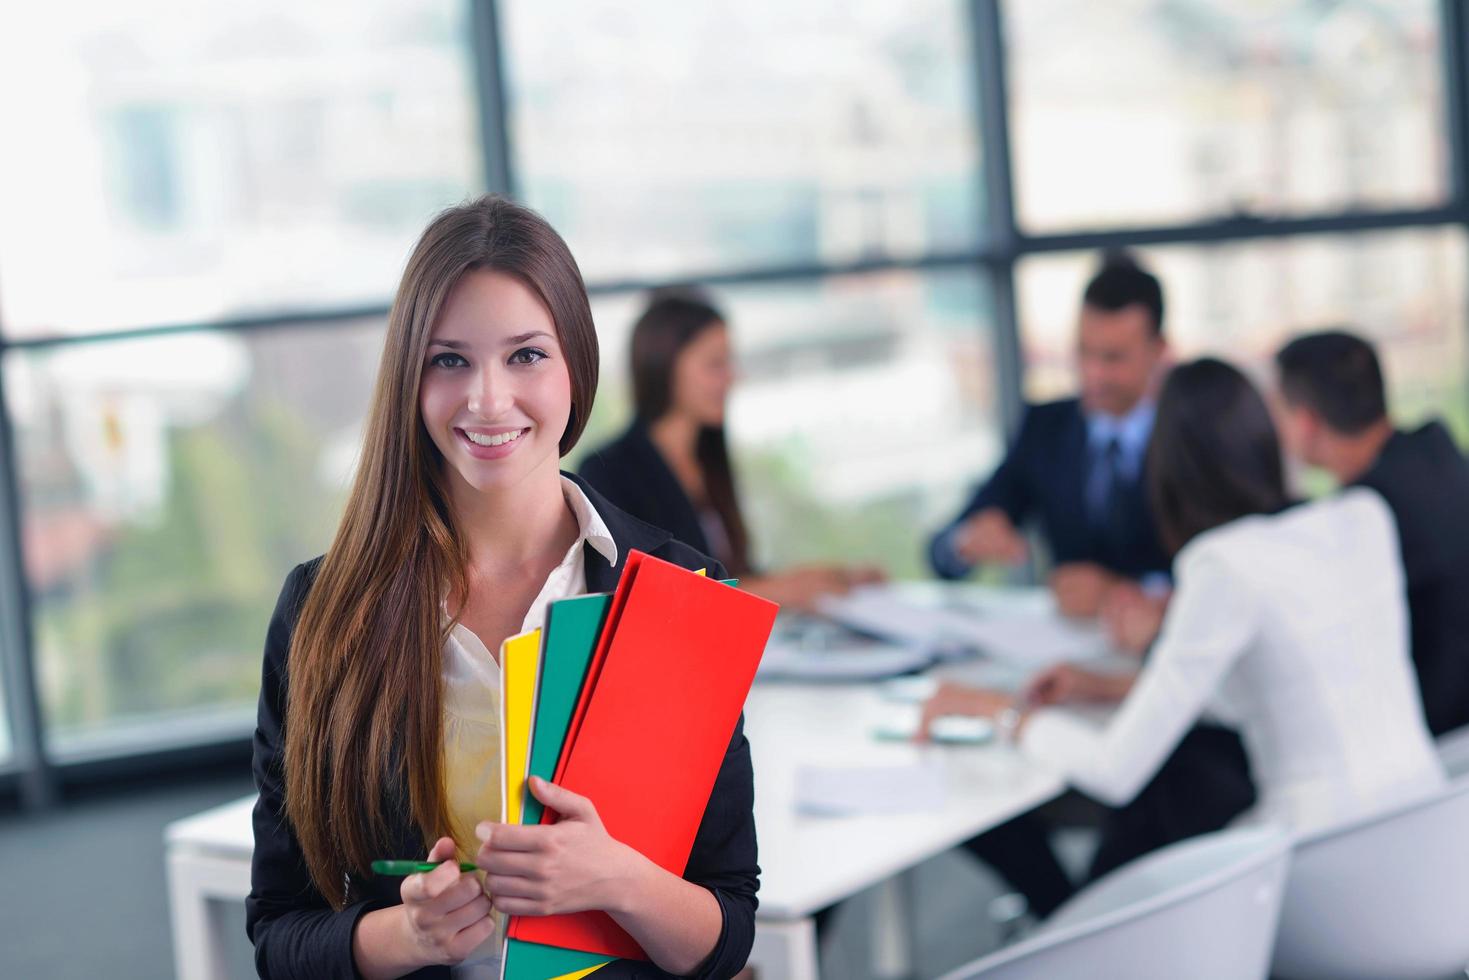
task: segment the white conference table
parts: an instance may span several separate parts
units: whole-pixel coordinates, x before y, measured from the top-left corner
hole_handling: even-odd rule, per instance
[[[762,980],[817,980],[817,954],[812,914],[823,907],[889,881],[959,843],[1058,796],[1065,785],[1055,774],[1027,764],[1013,751],[1000,745],[936,746],[876,740],[871,732],[895,710],[874,683],[756,683],[746,706],[746,732],[752,746],[761,883],[755,947],[751,959]],[[171,823],[164,832],[178,980],[212,980],[225,975],[226,928],[244,928],[211,913],[211,902],[242,902],[249,890],[252,796]],[[938,758],[947,772],[943,805],[924,812],[836,817],[811,816],[797,811],[794,801],[799,766],[900,766]],[[937,668],[938,673],[1012,684],[1021,673],[1015,667],[981,662]]]

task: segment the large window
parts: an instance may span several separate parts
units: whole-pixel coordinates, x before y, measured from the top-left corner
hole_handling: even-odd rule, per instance
[[[479,143],[463,0],[411,0],[389,4],[132,0],[126,3],[44,4],[0,15],[0,122],[7,136],[0,160],[0,313],[11,336],[68,334],[387,301],[413,237],[433,210],[455,202],[480,186]]]
[[[699,273],[787,264],[905,256],[970,246],[979,232],[977,160],[961,4],[946,0],[894,4],[884,0],[718,0],[698,3],[658,0],[636,4],[559,0],[512,0],[506,4],[514,163],[524,195],[564,233],[591,279]]]
[[[367,396],[381,346],[380,322],[306,329],[290,327],[241,333],[200,332],[10,353],[6,364],[9,410],[16,430],[25,514],[23,530],[40,694],[57,753],[80,752],[128,732],[147,739],[166,737],[152,723],[206,728],[221,710],[236,720],[253,717],[264,631],[286,568],[321,552],[330,540],[358,447]]]
[[[0,762],[44,751],[56,763],[250,731],[265,625],[286,571],[328,545],[353,467],[388,304],[413,240],[438,209],[484,191],[510,189],[566,234],[589,285],[605,356],[599,397],[580,454],[628,423],[627,333],[651,284],[704,285],[729,318],[740,371],[727,424],[758,561],[773,566],[817,557],[882,563],[896,576],[926,575],[921,546],[993,465],[1023,399],[1069,394],[1078,296],[1103,247],[1133,247],[1163,277],[1177,356],[1219,353],[1260,372],[1290,331],[1343,323],[1380,341],[1399,419],[1444,416],[1469,441],[1469,212],[1451,78],[1469,77],[1464,39],[1445,29],[1439,0],[1129,0],[1103,5],[1067,0],[837,0],[608,3],[604,0],[416,0],[93,3],[0,12],[0,369],[13,458],[0,460],[19,501],[35,685],[47,732],[0,727]]]
[[[1028,0],[1005,5],[1011,83],[1017,214],[1029,229],[1166,224],[1232,215],[1310,213],[1358,207],[1415,207],[1437,205],[1447,199],[1449,163],[1443,136],[1444,90],[1436,0],[1379,3],[1374,0],[1272,0],[1244,3],[1227,0],[1126,0],[1103,4],[1074,0]]]

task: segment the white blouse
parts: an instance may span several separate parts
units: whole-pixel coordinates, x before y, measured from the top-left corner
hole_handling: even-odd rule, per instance
[[[1405,588],[1395,524],[1388,506],[1374,491],[1358,488],[1275,515],[1244,518],[1200,535],[1179,553],[1175,566],[1176,587],[1157,642],[1135,685],[1113,717],[1101,728],[1064,709],[1038,709],[1024,728],[1020,748],[1027,756],[1060,769],[1077,788],[1113,806],[1127,803],[1144,787],[1196,719],[1206,712],[1239,729],[1251,764],[1259,802],[1242,821],[1276,822],[1300,831],[1318,829],[1444,785],[1446,779],[1426,726],[1410,657]]]
[[[444,778],[451,829],[461,860],[472,862],[480,844],[473,830],[480,821],[499,818],[501,810],[499,663],[473,630],[457,623],[448,635],[443,650],[443,708]],[[575,481],[562,477],[562,491],[578,523],[579,533],[530,606],[519,631],[524,632],[543,626],[549,603],[587,592],[584,544],[589,544],[613,566],[617,564],[617,547],[605,523]],[[499,977],[500,930],[450,973],[457,980]]]

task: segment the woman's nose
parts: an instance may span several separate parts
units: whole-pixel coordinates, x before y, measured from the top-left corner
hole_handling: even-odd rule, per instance
[[[486,419],[494,419],[504,412],[511,400],[509,386],[497,370],[495,365],[490,365],[476,373],[468,395],[467,406],[470,412]]]

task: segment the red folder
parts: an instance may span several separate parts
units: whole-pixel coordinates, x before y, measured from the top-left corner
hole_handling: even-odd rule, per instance
[[[561,756],[558,760],[553,782],[560,784],[584,719],[622,615],[643,560],[649,556],[642,552],[634,550],[629,553],[609,606],[608,614],[587,669],[586,675],[565,736]],[[554,822],[554,813],[544,812],[541,823]]]
[[[658,559],[634,551],[619,585],[558,769],[558,784],[593,801],[609,834],[675,874],[681,875],[778,610],[775,604]],[[513,918],[508,935],[521,940],[623,958],[647,959],[639,945],[604,912]]]

